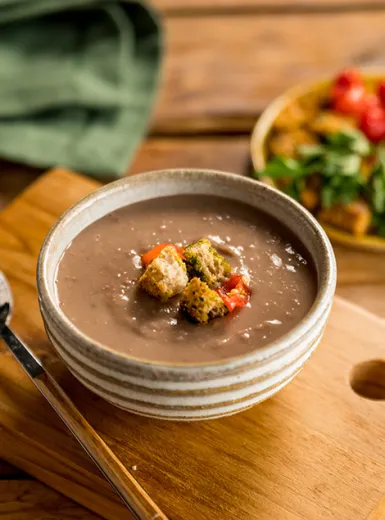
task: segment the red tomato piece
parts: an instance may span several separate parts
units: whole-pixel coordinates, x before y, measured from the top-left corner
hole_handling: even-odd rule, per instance
[[[360,123],[360,128],[370,141],[376,143],[384,139],[385,139],[385,109],[377,106],[367,109],[363,114]]]
[[[363,85],[362,77],[359,70],[354,68],[346,69],[341,72],[336,78],[334,82],[335,85],[346,89],[359,85]]]
[[[225,281],[221,287],[217,289],[217,292],[221,297],[229,312],[232,312],[237,307],[241,308],[245,306],[248,302],[251,294],[251,290],[245,282],[242,275],[237,274],[233,274],[229,279],[230,280]]]
[[[350,88],[337,95],[333,100],[333,108],[338,112],[351,115],[360,116],[364,111],[368,102],[373,101],[368,96],[363,85],[358,85]]]
[[[183,259],[185,259],[184,254],[183,248],[182,248],[170,243],[163,243],[165,244],[160,244],[154,247],[154,248],[142,255],[142,262],[145,268],[147,268],[150,263],[157,258],[165,247],[172,246],[177,252],[179,256]]]
[[[380,107],[381,105],[380,98],[375,94],[371,93],[367,93],[363,101],[363,109],[360,115],[369,109],[370,109],[374,107]]]
[[[385,106],[385,82],[381,82],[379,85],[378,90],[378,96],[380,101],[383,106]]]
[[[337,76],[332,86],[332,99],[335,101],[343,95],[352,88],[357,87],[364,87],[362,79],[360,74],[357,69],[347,69]]]

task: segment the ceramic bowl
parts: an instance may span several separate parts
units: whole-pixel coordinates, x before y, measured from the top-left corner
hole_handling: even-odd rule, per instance
[[[309,95],[314,95],[321,98],[327,98],[330,91],[331,84],[331,80],[327,79],[309,83],[300,84],[284,92],[271,103],[267,107],[261,115],[256,124],[253,130],[251,140],[251,155],[254,168],[257,171],[264,169],[267,157],[267,142],[274,123],[277,117],[286,107],[302,97]],[[385,238],[374,235],[366,235],[362,237],[356,237],[351,234],[328,225],[322,225],[331,240],[335,243],[350,247],[378,252],[385,252]],[[364,74],[364,81],[368,88],[372,88],[385,78],[385,73],[383,71],[377,73],[373,72]]]
[[[336,284],[336,266],[333,251],[326,234],[311,215],[297,203],[275,189],[247,178],[232,174],[205,170],[165,170],[138,175],[112,183],[90,194],[67,211],[52,228],[43,245],[38,262],[37,281],[40,307],[47,333],[55,348],[70,370],[86,387],[113,404],[134,413],[156,418],[175,420],[193,420],[215,418],[236,413],[260,402],[273,395],[291,381],[320,342],[329,315]],[[74,237],[91,223],[116,209],[143,200],[164,195],[193,194],[211,194],[241,201],[264,211],[281,221],[300,238],[314,260],[318,279],[318,295],[308,315],[289,333],[273,343],[240,356],[209,363],[157,363],[118,353],[86,336],[69,321],[59,307],[55,286],[56,271],[61,256]]]

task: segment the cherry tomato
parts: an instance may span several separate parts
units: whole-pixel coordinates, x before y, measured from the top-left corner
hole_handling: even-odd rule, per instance
[[[382,105],[385,106],[385,82],[381,82],[379,85],[378,90],[378,96]]]
[[[379,97],[375,94],[371,93],[367,93],[363,101],[363,109],[361,113],[361,114],[370,109],[374,107],[379,107],[381,106],[381,102]]]
[[[357,85],[350,88],[344,91],[333,98],[333,108],[340,113],[358,116],[362,114],[366,107],[368,96],[363,85]]]
[[[242,308],[248,303],[251,293],[250,289],[245,282],[242,275],[237,274],[233,274],[229,280],[225,281],[221,287],[217,289],[217,292],[221,297],[229,312],[232,312],[236,307]]]
[[[334,84],[341,87],[348,88],[359,85],[363,85],[362,77],[358,69],[353,68],[351,69],[346,69],[341,72],[335,79]]]
[[[381,107],[376,106],[368,109],[364,112],[361,118],[360,124],[360,128],[370,141],[377,143],[385,138],[385,109]]]
[[[334,100],[338,98],[342,95],[348,90],[354,87],[363,87],[363,83],[361,75],[357,69],[347,69],[335,78],[332,88],[332,97]]]
[[[164,248],[168,246],[172,246],[177,252],[179,256],[183,259],[184,259],[183,248],[182,248],[170,243],[163,243],[165,244],[160,244],[154,247],[154,248],[142,255],[142,262],[145,268],[147,268],[150,263],[158,257]]]

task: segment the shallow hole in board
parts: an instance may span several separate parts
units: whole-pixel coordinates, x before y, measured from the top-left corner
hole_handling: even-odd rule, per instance
[[[367,360],[369,361],[361,362],[353,367],[350,377],[350,384],[355,393],[356,393],[362,397],[373,400],[385,400],[385,361],[381,360]]]

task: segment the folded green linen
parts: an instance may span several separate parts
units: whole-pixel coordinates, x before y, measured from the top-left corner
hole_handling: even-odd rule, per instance
[[[118,177],[125,172],[140,140],[145,133],[157,86],[162,52],[161,32],[157,18],[141,0],[0,0],[0,157],[42,167],[63,166],[98,177]]]

